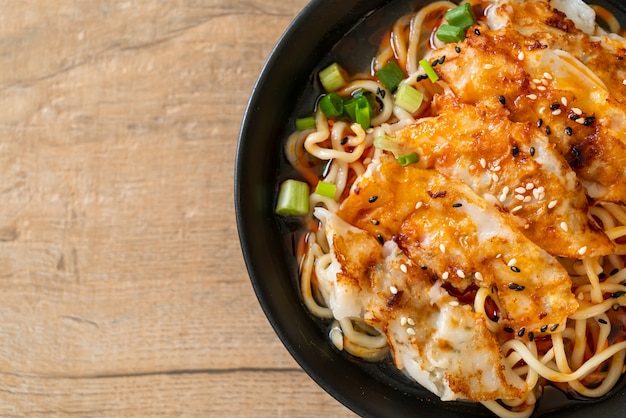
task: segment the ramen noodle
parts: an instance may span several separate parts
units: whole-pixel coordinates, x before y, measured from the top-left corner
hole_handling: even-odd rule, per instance
[[[330,340],[336,347],[364,360],[377,361],[391,356],[397,368],[443,400],[462,399],[479,402],[501,417],[530,417],[547,383],[588,398],[600,398],[612,389],[624,373],[626,284],[626,144],[626,44],[616,19],[607,10],[575,0],[532,1],[502,0],[491,2],[435,2],[394,22],[372,62],[372,74],[349,76],[335,63],[321,75],[326,90],[309,123],[289,136],[285,154],[311,188],[305,217],[309,228],[300,251],[300,288],[304,303],[313,315],[331,321]],[[314,169],[324,165],[321,177]]]

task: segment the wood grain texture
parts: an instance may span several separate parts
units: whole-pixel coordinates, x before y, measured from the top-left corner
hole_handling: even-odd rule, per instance
[[[47,0],[0,1],[0,286],[3,298],[0,315],[0,416],[226,416],[285,417],[354,416],[322,390],[293,362],[264,317],[252,291],[239,249],[232,196],[234,156],[243,111],[254,81],[272,47],[294,16],[306,5],[306,0],[171,0]]]

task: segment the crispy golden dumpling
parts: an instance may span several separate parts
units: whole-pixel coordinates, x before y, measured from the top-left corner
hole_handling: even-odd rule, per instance
[[[503,320],[517,332],[522,330],[537,333],[546,326],[563,325],[569,315],[576,311],[578,305],[571,291],[571,280],[564,268],[550,255],[519,232],[514,220],[474,193],[466,184],[440,174],[433,170],[425,170],[412,166],[401,167],[393,157],[382,156],[380,162],[373,161],[367,174],[359,178],[352,191],[339,208],[338,215],[347,222],[370,233],[381,241],[394,240],[414,264],[423,268],[462,292],[470,285],[493,287],[504,309]]]
[[[352,318],[363,317],[365,321],[384,333],[393,352],[395,365],[443,400],[468,399],[474,401],[521,398],[527,391],[526,383],[506,364],[495,336],[485,327],[485,318],[471,310],[470,306],[460,304],[439,285],[433,285],[428,274],[410,261],[392,240],[383,246],[369,234],[350,225],[325,209],[317,208],[314,215],[322,221],[330,245],[333,262],[327,268],[334,272],[335,282],[329,284],[331,296],[330,306],[336,316],[350,313]],[[337,305],[348,294],[357,294],[362,305],[349,312]]]
[[[446,175],[466,182],[475,192],[518,218],[521,231],[530,239],[553,255],[577,258],[610,254],[614,249],[612,242],[588,216],[588,203],[583,189],[578,181],[574,172],[557,152],[544,134],[528,123],[513,123],[505,116],[471,105],[458,103],[449,96],[439,96],[432,110],[438,116],[425,119],[397,133],[397,140],[409,151],[415,151],[421,156],[418,166],[424,168],[432,168]],[[590,250],[581,253],[580,249],[588,246]]]
[[[622,134],[626,128],[626,87],[623,82],[626,77],[623,61],[626,57],[626,46],[621,38],[598,34],[592,36],[575,27],[571,20],[544,1],[497,1],[488,11],[490,28],[481,27],[477,32],[468,31],[468,37],[460,45],[459,54],[452,43],[434,52],[433,58],[446,57],[445,62],[435,68],[441,79],[463,103],[478,104],[495,112],[503,112],[513,121],[530,123],[543,132],[575,171],[590,197],[603,201],[626,202],[626,144]]]

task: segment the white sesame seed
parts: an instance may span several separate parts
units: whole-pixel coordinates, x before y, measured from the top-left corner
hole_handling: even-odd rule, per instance
[[[446,248],[444,244],[440,244],[439,247],[440,251],[443,253],[447,252],[446,251]]]
[[[532,100],[536,100],[537,99],[537,95],[535,94],[530,94],[526,96],[528,98]]]
[[[401,322],[400,320],[401,326],[405,326],[407,323],[407,318],[403,316],[402,318],[401,316]]]
[[[525,196],[520,194],[516,194],[515,197],[515,199],[522,201],[524,200]]]
[[[531,190],[535,187],[534,183],[528,182],[530,183],[527,183],[525,187],[526,187],[527,190]]]
[[[530,88],[534,90],[535,89],[537,88],[536,84],[532,82],[529,83]]]
[[[510,266],[514,266],[517,262],[518,261],[514,258],[512,258],[507,264],[507,266],[512,267]]]
[[[498,200],[500,200],[498,201],[502,203],[506,200],[507,196],[506,194],[501,194]]]
[[[464,272],[460,269],[459,268],[456,272],[457,276],[461,278],[465,278],[465,276]]]
[[[582,115],[582,110],[580,108],[574,107],[570,109],[573,110],[571,111],[578,115]]]
[[[500,254],[497,254],[495,258],[497,259],[501,257],[503,255],[499,253]]]
[[[529,203],[532,199],[532,197],[530,196],[526,196],[525,198],[524,196],[523,202],[525,203]]]
[[[449,274],[447,271],[442,274],[442,278],[443,280],[447,280],[449,276]]]
[[[470,165],[469,168],[470,170],[474,170],[476,168],[474,164]]]
[[[536,211],[537,215],[541,215],[543,212],[544,208],[542,207],[541,207]]]
[[[622,83],[624,84],[622,85],[626,85],[626,79],[624,79]]]
[[[524,207],[521,205],[517,205],[519,206],[515,206],[512,210],[509,212],[514,213],[522,209]]]
[[[449,304],[451,306],[459,306],[459,302],[455,300],[454,301],[450,301]]]
[[[407,273],[407,266],[405,264],[401,264],[400,266],[400,270],[405,273]]]
[[[587,252],[587,248],[588,247],[584,246],[582,247],[578,250],[578,254],[583,255]]]
[[[493,166],[492,171],[497,172],[501,170],[501,166],[498,165],[494,167]]]
[[[541,84],[541,80],[536,78],[531,81],[535,84]]]
[[[540,200],[540,196],[541,194],[539,190],[538,189],[534,189],[533,192],[533,197],[534,195],[535,199]]]
[[[568,230],[568,226],[566,222],[562,222],[560,223],[560,227],[563,231],[567,232]]]
[[[546,79],[542,79],[541,82],[542,85],[547,87],[549,85],[549,81]]]
[[[583,300],[584,298],[584,294],[585,293],[581,292],[577,295],[577,299],[579,300]]]
[[[491,64],[485,64],[483,67],[483,69],[488,70],[492,69],[495,67]]]
[[[498,182],[499,181],[499,177],[496,173],[492,173],[492,178],[494,182]]]
[[[389,287],[390,292],[395,295],[398,293],[398,289],[393,285]]]
[[[502,190],[502,194],[506,196],[509,193],[510,189],[508,186],[505,186]]]
[[[416,203],[415,208],[416,209],[420,209],[422,207],[423,203],[423,202],[420,201]]]
[[[520,60],[524,60],[524,52],[519,52],[518,57],[517,56],[518,60],[522,61]]]
[[[530,224],[526,224],[525,226],[524,224],[524,229],[527,230],[530,228]]]
[[[560,109],[556,109],[552,111],[552,115],[556,115],[554,116],[561,114],[562,112],[563,111],[559,108]]]
[[[412,336],[416,334],[414,329],[412,328],[408,328],[407,327],[406,332],[408,335],[412,335]]]
[[[482,168],[486,168],[486,160],[483,158],[482,157],[479,161]]]
[[[576,122],[581,125],[585,123],[585,119],[583,118],[579,118],[574,121]]]
[[[537,90],[541,91],[545,91],[548,89],[545,86],[541,85],[536,87],[537,89]]]
[[[541,193],[545,193],[545,187],[541,186],[537,188],[538,192]]]
[[[561,104],[562,102],[563,106],[567,106],[568,105],[568,101],[566,97],[562,97],[561,100]]]
[[[552,80],[553,78],[551,74],[547,72],[544,72],[543,76],[545,79]]]
[[[475,276],[476,280],[483,281],[483,275],[479,272],[475,272]]]
[[[557,205],[558,201],[556,200],[551,200],[553,201],[549,202],[548,207],[550,209],[554,208]]]
[[[415,324],[415,322],[412,318],[408,318],[407,321],[408,324],[412,326],[416,325]]]
[[[515,190],[516,193],[520,194],[524,194],[526,192],[526,188],[524,187],[517,187]]]
[[[540,112],[538,113],[544,113],[545,109],[545,107],[543,106],[541,107],[540,107],[538,111]]]

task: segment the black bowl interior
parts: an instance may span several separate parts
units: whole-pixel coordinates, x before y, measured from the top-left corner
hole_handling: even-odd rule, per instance
[[[253,90],[244,117],[237,150],[235,173],[235,207],[242,251],[256,295],[268,319],[284,345],[299,364],[321,387],[360,416],[383,417],[461,417],[489,415],[488,411],[478,404],[463,402],[441,402],[438,398],[403,376],[388,361],[374,364],[357,361],[334,349],[328,341],[324,324],[311,317],[301,302],[297,287],[297,266],[292,246],[297,227],[277,218],[273,212],[278,184],[289,172],[282,150],[284,140],[291,130],[295,118],[310,112],[319,93],[314,78],[318,69],[337,59],[352,72],[366,70],[384,31],[393,20],[429,2],[422,0],[341,0],[314,0],[300,13],[281,38],[268,59]],[[574,401],[555,390],[540,401],[536,415],[583,417],[591,412],[607,417],[623,416],[622,405],[626,400],[626,389],[623,382],[609,395],[599,401]],[[593,2],[611,9],[622,23],[626,22],[626,9],[621,0],[597,0]]]

